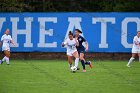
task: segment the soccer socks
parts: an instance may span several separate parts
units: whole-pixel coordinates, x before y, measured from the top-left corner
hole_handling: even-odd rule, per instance
[[[140,56],[139,58],[139,63],[140,61]]]
[[[6,56],[2,59],[3,63],[6,59]]]
[[[6,57],[6,62],[9,66],[9,59],[10,58]]]
[[[127,65],[128,67],[130,65],[135,58],[131,57]]]
[[[1,65],[5,60],[6,62],[9,66],[9,57],[6,57],[6,55],[1,61]]]
[[[84,60],[81,60],[81,63],[84,70],[85,68],[85,64]]]
[[[85,62],[86,65],[90,65],[90,62],[88,61]]]
[[[76,58],[75,61],[75,67],[78,67],[79,58]]]

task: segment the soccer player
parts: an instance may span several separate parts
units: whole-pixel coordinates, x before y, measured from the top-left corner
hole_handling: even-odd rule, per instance
[[[127,67],[130,67],[130,65],[135,58],[135,57],[138,53],[139,59],[139,63],[140,61],[140,31],[137,31],[137,35],[134,37],[133,42],[132,52],[132,56],[129,61],[127,65]]]
[[[0,42],[2,45],[2,51],[3,51],[5,56],[4,57],[1,61],[0,59],[0,64],[2,64],[5,60],[8,66],[10,63],[9,64],[10,51],[10,43],[12,43],[15,47],[15,45],[10,35],[9,34],[10,30],[9,32],[9,29],[6,29],[5,33],[1,38],[1,42]]]
[[[78,67],[79,57],[76,47],[77,46],[79,46],[79,44],[77,39],[73,38],[73,33],[70,31],[68,35],[68,38],[62,43],[62,47],[66,46],[67,50],[67,53],[68,61],[71,69],[72,65],[73,56],[75,59],[75,67],[77,68]]]
[[[83,38],[80,34],[83,32],[78,29],[75,29],[75,39],[76,37],[79,43],[79,46],[77,46],[77,50],[80,57],[81,63],[83,68],[83,72],[87,72],[86,71],[85,65],[89,65],[90,67],[91,69],[92,67],[92,63],[89,61],[85,61],[84,55],[85,51],[88,51],[88,42],[84,39],[86,38]],[[86,45],[84,48],[83,43],[84,41]]]

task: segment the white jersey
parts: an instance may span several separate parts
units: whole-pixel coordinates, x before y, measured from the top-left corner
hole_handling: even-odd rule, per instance
[[[10,35],[8,35],[4,34],[1,38],[2,43],[3,42],[2,46],[2,50],[6,50],[10,51],[10,43],[12,39]]]
[[[135,42],[140,43],[140,37],[136,36],[135,36],[133,40],[133,48],[140,49],[140,46],[135,44]]]
[[[140,37],[136,36],[135,36],[133,40],[133,41],[132,53],[139,53],[140,51],[140,46],[135,44],[135,42],[140,43]]]
[[[66,46],[67,50],[67,55],[72,56],[72,54],[76,51],[77,51],[76,47],[76,43],[75,38],[72,40],[70,40],[69,38],[64,41],[64,45]],[[77,42],[78,42],[78,41],[77,40]]]

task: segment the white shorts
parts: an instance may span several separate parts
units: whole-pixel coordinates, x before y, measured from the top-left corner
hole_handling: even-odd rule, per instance
[[[140,49],[132,48],[132,53],[140,53]]]
[[[6,50],[10,51],[10,47],[4,46],[2,47],[2,51]]]
[[[70,50],[72,51],[67,51],[67,55],[69,56],[73,56],[73,53],[77,51],[78,50]]]

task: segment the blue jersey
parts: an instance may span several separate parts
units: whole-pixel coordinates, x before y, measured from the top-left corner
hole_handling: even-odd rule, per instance
[[[77,51],[80,52],[81,51],[85,51],[85,48],[82,43],[87,41],[85,40],[86,39],[81,36],[79,36],[77,40],[78,40],[79,44],[78,48],[77,46]]]

